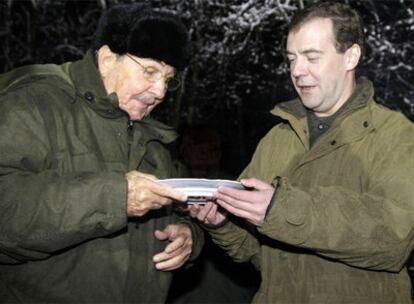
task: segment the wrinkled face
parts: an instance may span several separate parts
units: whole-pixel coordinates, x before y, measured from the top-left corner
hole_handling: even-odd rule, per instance
[[[119,106],[122,110],[128,113],[131,120],[141,120],[151,112],[156,106],[162,102],[167,90],[167,82],[164,80],[174,76],[175,70],[173,67],[161,62],[146,58],[141,58],[131,55],[118,56],[110,51],[109,47],[103,46],[99,51],[99,69],[108,95],[114,92],[118,95]],[[160,71],[165,76],[155,81],[149,81],[144,75],[144,67],[149,71]]]
[[[355,68],[358,62],[360,54],[359,46],[355,45],[349,49],[344,53],[338,53],[335,47],[335,41],[333,31],[333,25],[331,20],[327,18],[317,18],[309,21],[289,33],[287,41],[287,54],[290,64],[290,70],[291,78],[295,88],[305,107],[315,112],[316,116],[329,116],[335,113],[351,95],[354,86],[355,76]]]

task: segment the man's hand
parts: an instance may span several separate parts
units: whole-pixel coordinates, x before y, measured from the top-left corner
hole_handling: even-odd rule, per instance
[[[125,175],[128,183],[128,191],[127,212],[128,216],[142,216],[152,209],[159,209],[165,205],[171,204],[173,200],[183,201],[187,201],[187,196],[183,193],[169,186],[157,182],[157,178],[152,175],[146,174],[136,171],[131,171]]]
[[[241,183],[248,188],[253,188],[253,190],[242,190],[226,187],[219,187],[217,192],[215,193],[216,201],[219,205],[229,212],[239,217],[244,218],[251,223],[257,226],[261,226],[263,224],[267,209],[271,199],[275,190],[271,185],[254,178],[250,178],[241,180]]]
[[[225,219],[226,221],[226,216],[222,211],[221,213],[218,209],[218,205],[212,202],[207,202],[207,204],[203,205],[196,204],[190,205],[189,205],[187,209],[189,212],[191,217],[196,218],[201,222],[205,224],[213,225],[217,225],[221,224]]]
[[[153,260],[155,264],[156,269],[163,271],[170,271],[178,268],[182,266],[189,258],[191,254],[192,250],[192,234],[191,229],[187,226],[183,224],[169,224],[163,231],[157,230],[155,232],[155,237],[159,240],[168,240],[170,243],[166,247],[164,251],[154,255]]]

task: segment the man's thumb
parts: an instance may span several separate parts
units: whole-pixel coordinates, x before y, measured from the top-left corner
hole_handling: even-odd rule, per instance
[[[167,232],[159,230],[156,230],[154,233],[155,237],[159,240],[167,240],[168,238],[169,237]]]
[[[246,179],[242,179],[241,182],[245,187],[252,188],[258,190],[264,190],[271,189],[272,187],[272,186],[262,181],[255,178],[250,178]]]

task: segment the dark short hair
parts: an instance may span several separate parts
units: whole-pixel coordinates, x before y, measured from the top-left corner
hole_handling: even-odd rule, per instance
[[[150,58],[158,61],[162,61],[181,71],[188,65],[190,57],[190,42],[188,31],[182,21],[175,15],[169,12],[156,10],[144,3],[133,3],[129,4],[123,4],[114,6],[104,12],[99,21],[92,46],[92,51],[97,51],[104,45],[108,45],[111,51],[119,55],[123,55],[129,53],[142,58]]]
[[[338,53],[343,53],[354,44],[358,44],[363,52],[364,48],[364,37],[362,20],[358,12],[346,4],[334,2],[322,1],[324,2],[318,2],[311,5],[298,12],[292,19],[289,25],[288,32],[298,30],[302,25],[315,18],[329,18],[333,23],[333,30],[335,41],[335,47]]]

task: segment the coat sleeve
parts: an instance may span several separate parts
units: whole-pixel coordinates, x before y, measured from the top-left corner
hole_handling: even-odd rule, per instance
[[[232,219],[227,222],[226,224],[219,228],[205,228],[211,236],[214,243],[224,250],[235,262],[245,262],[250,261],[258,269],[260,269],[260,247],[258,239],[254,234],[252,227],[246,226],[238,220]]]
[[[261,250],[260,243],[260,237],[252,226],[234,218],[230,217],[230,220],[223,226],[219,228],[204,228],[208,231],[212,238],[213,242],[223,249],[235,262],[244,262],[251,261],[256,268],[260,269],[261,265],[260,260],[260,254]],[[259,144],[251,162],[240,175],[239,180],[246,177],[250,177],[254,176],[270,182],[272,181],[270,175],[266,177],[263,174],[264,170],[256,164],[262,163],[261,159],[263,154],[266,150],[265,148],[268,144],[267,139],[272,137],[265,137]]]
[[[106,236],[122,229],[126,224],[126,204],[127,186],[122,174],[110,172],[92,173],[85,172],[65,174],[51,167],[53,157],[47,135],[47,129],[36,107],[28,101],[22,106],[18,106],[21,95],[17,95],[4,99],[4,95],[0,100],[0,263],[13,264],[31,260],[44,259],[61,250],[93,238]],[[16,104],[11,106],[10,100]]]
[[[258,229],[261,233],[269,237],[292,245],[309,249],[322,256],[353,266],[367,269],[399,272],[404,265],[414,245],[414,144],[412,135],[414,131],[412,125],[402,132],[392,133],[384,139],[376,139],[377,146],[371,147],[375,154],[371,161],[367,190],[360,193],[340,186],[314,187],[305,191],[293,183],[287,177],[283,179],[277,199],[264,222],[263,226]]]
[[[213,242],[226,251],[229,256],[234,260],[238,262],[242,262],[251,261],[256,268],[260,270],[261,264],[261,236],[254,227],[239,220],[232,218],[224,226],[216,229],[212,228],[206,228],[212,238]],[[273,145],[272,140],[279,137],[280,127],[277,126],[270,130],[269,134],[263,138],[258,145],[251,161],[241,174],[239,180],[243,178],[256,177],[266,182],[271,183],[275,177],[273,173],[282,170],[274,166],[275,164],[270,165],[266,160],[275,154],[268,147]]]

